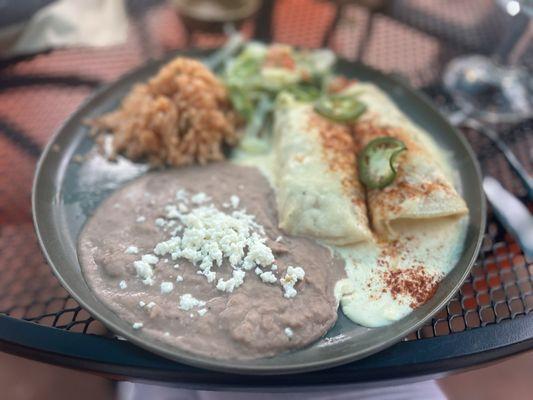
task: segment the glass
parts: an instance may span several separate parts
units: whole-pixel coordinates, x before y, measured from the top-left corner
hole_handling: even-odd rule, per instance
[[[469,55],[456,58],[447,66],[444,75],[444,85],[462,111],[464,119],[473,117],[490,124],[503,123],[515,123],[532,116],[533,103],[533,80],[527,70],[518,66],[509,65],[509,57],[516,45],[527,30],[533,13],[533,0],[496,0],[497,4],[501,6],[512,18],[510,29],[494,53],[490,58],[480,55]],[[456,116],[456,123],[461,122]]]

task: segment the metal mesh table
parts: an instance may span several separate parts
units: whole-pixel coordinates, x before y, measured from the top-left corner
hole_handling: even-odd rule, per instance
[[[68,366],[110,374],[116,377],[174,381],[183,384],[220,386],[243,385],[311,385],[340,384],[433,374],[474,365],[533,347],[533,264],[525,258],[518,243],[498,222],[489,209],[487,230],[481,252],[469,278],[451,302],[420,330],[409,335],[404,342],[365,360],[331,370],[327,374],[313,373],[290,378],[247,379],[245,383],[234,376],[211,373],[164,360],[117,339],[77,304],[59,284],[45,263],[38,247],[31,220],[30,195],[34,167],[43,146],[54,131],[92,90],[151,58],[160,56],[168,51],[185,46],[184,28],[174,11],[167,3],[132,1],[128,3],[131,17],[131,31],[127,43],[112,48],[58,50],[29,57],[0,61],[0,348],[18,354]],[[348,7],[334,27],[331,44],[339,54],[351,59],[358,57],[370,65],[399,74],[424,91],[437,103],[451,105],[437,82],[445,62],[460,52],[454,42],[435,36],[434,29],[427,32],[420,28],[423,13],[417,14],[419,26],[415,28],[402,22],[402,15],[388,14],[371,15],[364,9],[354,5]],[[335,14],[334,6],[330,2],[307,0],[278,0],[273,11],[273,40],[309,47],[318,47]],[[465,130],[465,134],[478,155],[484,172],[495,177],[526,203],[525,193],[498,150],[483,136],[472,130]],[[515,126],[502,128],[500,134],[530,171],[532,167],[529,154],[533,146],[533,119]],[[223,40],[220,36],[197,33],[190,39],[199,47],[217,46]],[[410,1],[411,6],[422,5],[425,13],[433,7],[436,15],[442,12],[437,2]],[[369,36],[362,32],[370,17],[373,24]],[[252,32],[254,21],[244,25],[245,31]],[[474,13],[479,8],[467,6],[465,12]],[[482,40],[483,32],[477,31],[477,40]],[[494,34],[492,25],[487,41]]]

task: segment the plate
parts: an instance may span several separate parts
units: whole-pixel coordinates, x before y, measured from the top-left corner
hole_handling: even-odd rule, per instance
[[[452,127],[424,96],[401,81],[364,65],[340,59],[335,70],[349,77],[372,82],[388,93],[403,112],[424,129],[450,154],[459,178],[460,190],[470,210],[470,218],[464,250],[457,265],[441,283],[435,295],[425,304],[403,319],[383,328],[366,328],[353,323],[340,312],[338,321],[325,337],[308,347],[272,357],[253,360],[220,360],[198,355],[143,337],[142,332],[133,330],[130,324],[120,319],[95,297],[85,282],[77,256],[76,244],[81,228],[103,199],[126,182],[145,173],[148,166],[122,159],[117,163],[111,163],[100,157],[93,157],[82,163],[77,162],[78,156],[94,150],[95,145],[89,136],[89,128],[82,123],[85,119],[97,116],[116,108],[121,100],[134,84],[145,80],[156,72],[161,65],[177,53],[158,61],[153,61],[137,69],[98,91],[78,108],[51,139],[43,152],[38,164],[34,181],[32,199],[34,223],[40,245],[51,268],[66,290],[90,313],[118,335],[145,349],[182,363],[224,372],[247,374],[288,374],[328,368],[365,357],[394,344],[416,329],[447,304],[467,276],[480,248],[485,225],[485,201],[482,190],[480,170],[474,154],[464,137]],[[195,51],[179,54],[199,58],[205,58],[211,53]]]

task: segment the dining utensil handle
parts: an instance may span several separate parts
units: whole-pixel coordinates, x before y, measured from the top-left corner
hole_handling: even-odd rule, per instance
[[[475,118],[474,118],[462,110],[460,110],[448,115],[449,121],[455,126],[467,126],[478,131],[491,140],[503,154],[511,168],[518,177],[526,190],[528,199],[533,199],[533,179],[514,153],[500,137],[498,133],[491,127]]]
[[[517,175],[522,182],[527,191],[527,195],[529,199],[533,199],[533,180],[529,174],[521,163],[514,154],[505,143],[500,138],[494,141],[498,148],[502,151],[511,167]],[[490,127],[486,129],[491,129]]]
[[[520,180],[527,192],[527,196],[529,199],[533,199],[533,180],[526,169],[518,159],[512,150],[508,146],[499,136],[497,132],[491,127],[484,124],[473,118],[470,118],[464,123],[468,126],[480,131],[493,142],[504,155],[508,163]]]
[[[495,213],[499,220],[506,229],[513,234],[519,242],[524,253],[528,259],[533,258],[533,217],[525,205],[512,194],[502,187],[501,183],[492,177],[486,176],[483,180],[483,187],[486,195]]]

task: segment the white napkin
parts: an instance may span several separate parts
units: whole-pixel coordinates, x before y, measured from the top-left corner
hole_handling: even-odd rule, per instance
[[[291,400],[295,399],[320,400],[446,400],[446,396],[440,388],[435,380],[393,386],[387,386],[381,385],[374,388],[359,388],[355,389],[334,387],[327,389],[316,388],[308,389],[307,392],[300,393],[282,392],[282,389],[272,393],[262,393],[246,391],[242,392],[232,392],[198,391],[145,384],[125,382],[120,382],[118,386],[117,400],[142,400],[146,399],[185,400]]]
[[[17,55],[34,53],[52,48],[65,47],[94,46],[109,46],[124,43],[127,37],[128,21],[123,0],[60,0],[38,11],[25,26],[22,33],[12,46],[5,51],[3,55]]]

